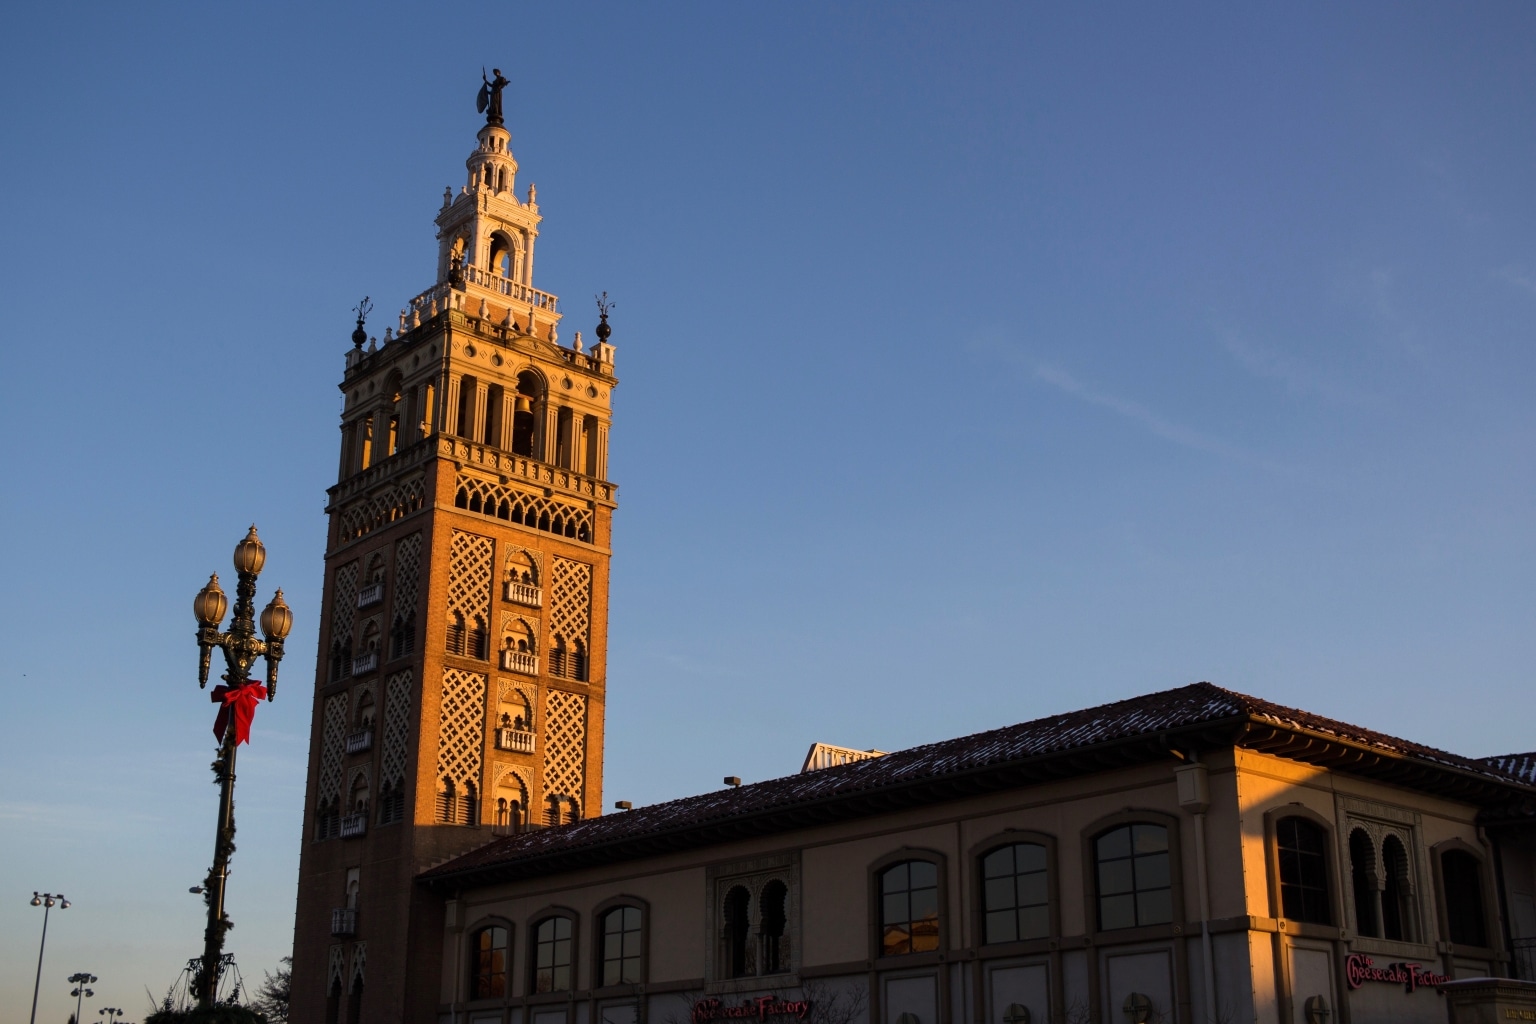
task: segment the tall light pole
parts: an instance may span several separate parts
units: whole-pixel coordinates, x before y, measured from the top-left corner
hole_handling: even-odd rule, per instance
[[[248,739],[250,722],[260,699],[274,699],[278,665],[284,653],[283,642],[292,627],[292,611],[284,602],[280,588],[261,614],[260,623],[265,640],[256,637],[254,606],[257,578],[265,562],[265,549],[253,524],[245,538],[236,546],[233,562],[238,575],[236,603],[228,632],[218,631],[228,602],[215,573],[194,600],[194,612],[199,625],[197,639],[200,649],[199,686],[206,687],[213,647],[221,648],[228,669],[222,676],[225,685],[214,688],[212,700],[222,704],[213,730],[220,740],[219,758],[211,765],[221,787],[213,864],[204,885],[208,916],[201,966],[195,981],[199,1007],[211,1008],[216,1000],[225,933],[231,924],[224,912],[229,859],[234,847],[233,792],[237,746]],[[250,670],[259,655],[266,658],[266,686],[249,679]]]
[[[94,991],[86,986],[98,982],[98,977],[85,972],[81,972],[70,976],[67,980],[77,986],[69,993],[77,996],[77,1011],[74,1017],[76,1024],[80,1024],[81,1005],[84,997],[94,997]]]
[[[36,1013],[42,965],[45,946],[48,917],[50,911],[57,903],[61,910],[70,908],[70,904],[62,894],[39,893],[35,891],[29,905],[35,907],[44,906],[44,917],[32,1006],[30,1021],[35,1024]]]
[[[103,1007],[98,1010],[98,1016],[107,1016],[107,1024],[113,1024],[115,1018],[126,1012],[120,1008],[112,1007]]]

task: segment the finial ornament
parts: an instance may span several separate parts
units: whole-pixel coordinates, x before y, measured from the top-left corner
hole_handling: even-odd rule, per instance
[[[499,126],[504,125],[502,99],[502,94],[509,81],[503,77],[500,69],[492,69],[493,79],[487,79],[482,67],[482,86],[477,96],[477,112],[486,114],[487,125]]]
[[[616,308],[616,304],[608,298],[608,294],[605,290],[600,296],[595,297],[600,314],[600,322],[595,329],[594,333],[598,336],[600,343],[606,343],[612,331],[608,321],[608,317],[611,310]]]
[[[364,326],[367,318],[373,307],[369,297],[365,296],[353,310],[356,317],[356,327],[351,337],[355,348],[361,349],[362,345],[368,339]]]

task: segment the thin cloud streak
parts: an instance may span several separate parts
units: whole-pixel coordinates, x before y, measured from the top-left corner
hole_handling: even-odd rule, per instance
[[[1536,275],[1532,275],[1523,268],[1512,266],[1506,266],[1495,272],[1494,276],[1498,279],[1504,281],[1529,294],[1536,295]]]
[[[1040,364],[1035,367],[1034,375],[1036,379],[1088,404],[1107,409],[1142,426],[1156,436],[1181,446],[1253,465],[1257,461],[1248,453],[1226,442],[1172,422],[1141,404],[1096,390],[1082,383],[1065,370],[1048,364]]]
[[[1301,367],[1282,352],[1251,341],[1234,331],[1218,329],[1218,341],[1227,352],[1245,369],[1254,376],[1280,382],[1294,395],[1314,394],[1330,402],[1341,405],[1375,405],[1380,401],[1373,396],[1356,392],[1339,382]]]

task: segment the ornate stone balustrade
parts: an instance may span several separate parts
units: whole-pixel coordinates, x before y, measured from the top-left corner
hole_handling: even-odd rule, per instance
[[[357,609],[363,609],[381,603],[383,598],[383,582],[379,581],[367,585],[359,589],[357,599]]]
[[[504,649],[501,653],[501,666],[503,670],[517,672],[529,675],[538,675],[538,659],[537,655],[516,650]]]
[[[509,602],[515,603],[534,608],[542,607],[542,592],[540,587],[513,581],[507,581],[504,585],[504,599]]]
[[[511,478],[519,478],[533,483],[606,502],[613,502],[616,485],[568,470],[550,465],[528,456],[515,455],[498,448],[479,444],[458,437],[438,435],[438,455],[455,459],[462,464],[475,466]]]
[[[497,728],[496,733],[496,747],[500,750],[530,754],[535,753],[535,734],[506,728]]]
[[[541,291],[481,268],[471,266],[465,269],[465,278],[467,282],[490,290],[519,302],[552,312],[557,312],[558,298],[552,294]]]
[[[370,650],[354,657],[352,663],[352,674],[355,676],[374,671],[378,667],[379,658],[377,650]]]
[[[366,832],[367,824],[367,814],[361,812],[352,814],[342,815],[340,825],[340,838],[345,839],[361,836]]]
[[[331,500],[328,511],[353,498],[369,493],[383,484],[416,468],[436,454],[435,446],[423,440],[415,442],[364,470],[329,488],[327,492]]]
[[[351,733],[346,738],[344,744],[346,753],[350,755],[365,752],[372,748],[373,734],[371,728]]]
[[[348,908],[336,908],[332,910],[331,925],[331,936],[336,937],[350,937],[356,934],[357,910]]]

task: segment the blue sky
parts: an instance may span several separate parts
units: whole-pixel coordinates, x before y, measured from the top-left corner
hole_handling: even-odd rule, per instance
[[[795,770],[810,741],[897,748],[1202,679],[1472,755],[1532,749],[1534,337],[1536,326],[1536,10],[1528,5],[819,4],[59,5],[8,8],[0,44],[0,288],[8,318],[0,353],[13,431],[0,453],[0,688],[0,965],[0,1003],[28,1003],[41,914],[25,905],[33,888],[67,892],[76,906],[52,921],[40,1019],[63,1020],[70,972],[96,972],[103,1003],[141,1010],[200,946],[200,901],[185,892],[207,869],[213,821],[211,707],[196,688],[191,597],[255,520],[270,550],[261,595],[284,586],[297,620],[276,703],[261,708],[241,769],[231,945],[248,977],[274,965],[290,944],[328,484],[334,481],[341,363],[358,298],[374,297],[377,327],[433,280],[433,215],[472,147],[480,65],[503,67],[520,190],[536,181],[544,220],[534,283],[563,297],[567,334],[596,322],[589,295],[611,292],[620,377],[610,463],[621,493],[614,534],[606,799],[644,803]]]

